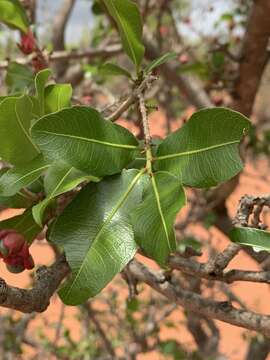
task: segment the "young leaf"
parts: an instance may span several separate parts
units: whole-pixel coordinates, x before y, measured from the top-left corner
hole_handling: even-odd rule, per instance
[[[239,172],[243,166],[239,155],[238,146],[242,137],[248,129],[250,124],[247,118],[239,113],[225,108],[211,108],[197,111],[184,126],[167,137],[158,147],[155,165],[156,169],[170,172],[178,176],[184,185],[202,188],[207,187],[214,186],[231,178]]]
[[[60,292],[60,296],[64,303],[71,305],[77,305],[98,294],[127,263],[132,259],[136,251],[136,245],[131,224],[129,218],[130,211],[137,206],[141,198],[142,190],[140,180],[143,174],[137,170],[126,170],[120,175],[107,178],[97,184],[91,183],[84,188],[58,218],[51,231],[50,239],[55,245],[63,246],[67,260],[72,270],[72,276],[64,285]]]
[[[169,53],[164,54],[158,58],[154,60],[147,66],[146,65],[145,71],[144,69],[145,74],[149,74],[152,70],[161,65],[167,62],[176,58],[177,56],[177,54],[173,52],[169,52]]]
[[[28,21],[25,11],[19,0],[1,0],[0,3],[0,22],[4,23],[8,26],[14,29],[17,29],[25,33],[28,31],[29,24]]]
[[[102,75],[117,76],[117,75],[121,76],[124,76],[130,78],[131,78],[131,74],[124,68],[112,63],[104,63],[99,69]]]
[[[11,218],[10,218],[6,220],[0,221],[0,229],[13,229],[20,233],[24,236],[28,243],[31,243],[40,232],[42,230],[35,222],[32,215],[31,209],[27,210],[22,214]]]
[[[49,69],[46,69],[39,71],[35,78],[35,83],[36,93],[39,104],[39,116],[43,116],[45,113],[45,87],[50,75],[51,75],[51,70]]]
[[[14,62],[10,62],[7,69],[6,77],[5,81],[9,91],[9,93],[20,92],[24,92],[25,88],[29,88],[33,86],[34,84],[34,78],[33,74],[31,70],[28,66],[24,65]]]
[[[4,173],[0,178],[0,196],[11,196],[16,194],[21,188],[25,187],[33,182],[40,177],[40,176],[50,165],[43,159],[42,155],[38,155],[35,159],[24,165],[13,168]]]
[[[15,165],[25,164],[35,158],[39,154],[39,150],[32,140],[29,133],[32,117],[32,103],[30,99],[27,95],[19,97],[8,97],[0,103],[0,156],[5,160]]]
[[[135,65],[138,70],[142,61],[145,49],[142,40],[142,21],[140,13],[136,3],[131,0],[103,0],[104,3],[109,13],[113,18],[116,22],[124,49],[127,54]]]
[[[230,233],[230,237],[232,241],[238,243],[242,245],[245,245],[253,247],[256,251],[260,251],[264,250],[266,251],[270,251],[270,233],[267,231],[262,230],[248,227],[235,227]]]
[[[44,98],[45,114],[50,114],[48,113],[56,112],[64,108],[69,107],[70,107],[70,103],[72,95],[72,88],[70,84],[51,84],[53,85],[48,85],[45,89]]]
[[[174,224],[175,218],[178,212],[185,204],[185,194],[182,186],[178,178],[166,172],[158,172],[149,177],[145,185],[142,202],[131,214],[132,223],[134,228],[135,240],[145,253],[147,255],[157,261],[160,265],[164,266],[170,253],[176,251],[176,245],[174,229]]]
[[[61,160],[88,174],[99,177],[114,174],[120,172],[126,165],[132,161],[135,155],[138,143],[135,137],[126,129],[103,119],[97,111],[89,107],[77,106],[54,113],[46,116],[37,121],[32,128],[32,135],[34,140],[40,147],[42,151],[48,158],[56,160]]]
[[[64,163],[55,162],[50,168],[45,176],[44,181],[44,185],[47,196],[45,199],[33,207],[33,216],[36,222],[41,226],[44,213],[51,200],[60,195],[73,189],[83,181],[98,181],[99,179],[88,175]]]

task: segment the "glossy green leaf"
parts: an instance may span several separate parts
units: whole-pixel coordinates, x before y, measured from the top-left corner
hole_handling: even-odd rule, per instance
[[[65,304],[76,305],[85,302],[88,298],[96,295],[114,278],[135,255],[136,249],[132,226],[129,219],[129,214],[132,209],[137,206],[141,199],[142,189],[140,181],[143,173],[136,170],[124,170],[122,174],[107,178],[97,184],[91,183],[84,188],[58,218],[51,231],[50,240],[55,244],[63,247],[68,262],[72,270],[72,276],[64,285],[60,292],[60,296]]]
[[[246,117],[237,112],[224,108],[211,108],[198,111],[193,114],[189,121],[182,127],[167,137],[158,147],[155,164],[155,169],[167,171],[172,173],[179,177],[184,185],[202,188],[207,187],[214,186],[231,178],[237,174],[243,167],[238,148],[240,141],[249,128],[250,123]]]
[[[182,186],[178,178],[166,172],[158,172],[149,177],[146,175],[148,179],[145,185],[141,204],[132,212],[131,216],[135,235],[135,239],[146,255],[152,258],[161,265],[165,265],[169,254],[176,250],[176,243],[174,229],[174,224],[175,218],[180,209],[185,205],[185,194]]]
[[[45,105],[44,103],[45,109],[45,114],[50,114],[48,113],[56,112],[62,109],[70,106],[71,99],[72,95],[72,88],[70,84],[51,84],[53,85],[48,85],[45,89],[44,97]]]
[[[177,56],[177,54],[173,52],[169,52],[169,53],[164,54],[158,58],[154,60],[145,68],[144,72],[147,74],[148,74],[157,67],[158,67],[163,64],[167,62],[176,58]]]
[[[16,194],[21,188],[25,187],[33,182],[38,179],[43,172],[49,167],[49,164],[45,161],[41,155],[38,155],[35,159],[24,165],[13,168],[4,173],[0,178],[0,196],[11,196]]]
[[[102,65],[99,70],[102,75],[115,76],[124,76],[130,78],[131,78],[131,74],[126,69],[119,66],[115,64],[111,63],[106,63]]]
[[[240,244],[253,247],[255,251],[261,251],[263,250],[270,251],[270,233],[267,231],[262,230],[248,227],[235,227],[230,233],[230,237],[232,241]]]
[[[31,243],[40,232],[42,230],[35,222],[32,215],[31,210],[31,209],[27,210],[22,214],[11,218],[10,218],[6,220],[0,221],[0,229],[13,229],[22,234],[28,242],[29,243]]]
[[[8,88],[9,93],[19,92],[23,92],[26,88],[31,88],[34,84],[34,78],[33,73],[29,67],[15,62],[10,62],[7,69],[6,77],[5,81]]]
[[[39,116],[43,116],[45,113],[45,87],[51,74],[51,70],[49,69],[43,69],[36,75],[35,80],[36,95],[39,103]]]
[[[30,99],[27,95],[25,95],[18,98],[12,97],[8,97],[0,103],[0,157],[9,162],[15,165],[25,164],[35,158],[39,154],[39,150],[37,146],[33,141],[29,133],[32,117],[32,103]]]
[[[89,107],[77,106],[54,113],[46,116],[37,121],[32,128],[32,137],[39,146],[43,153],[50,159],[61,160],[88,174],[99,177],[120,172],[126,165],[132,161],[135,155],[138,143],[135,137],[126,129],[103,119],[97,111]]]
[[[33,215],[36,222],[41,226],[45,210],[51,201],[56,197],[75,188],[77,186],[84,181],[99,181],[99,179],[88,175],[64,163],[57,162],[52,165],[46,174],[44,180],[44,186],[47,197],[42,201],[33,207]]]
[[[115,21],[118,27],[119,32],[124,49],[127,54],[135,65],[138,70],[143,58],[145,49],[142,40],[142,21],[140,13],[138,7],[134,1],[128,0],[103,0],[104,3],[108,11]]]
[[[0,3],[0,22],[2,22],[9,26],[9,27],[20,30],[25,33],[28,31],[29,24],[28,21],[25,11],[19,0],[1,0]]]

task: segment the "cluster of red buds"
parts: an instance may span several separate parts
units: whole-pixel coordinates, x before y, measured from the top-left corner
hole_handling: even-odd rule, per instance
[[[14,273],[20,273],[26,269],[30,270],[30,269],[34,268],[34,261],[29,251],[29,246],[26,241],[24,237],[13,229],[5,229],[0,231],[0,258],[3,258],[8,270]]]
[[[41,51],[38,47],[33,32],[30,30],[26,33],[21,32],[20,41],[19,45],[18,46],[22,53],[26,55],[33,54],[33,56],[31,62],[35,72],[37,72],[47,67],[47,65],[43,55]]]
[[[31,30],[30,30],[26,33],[21,33],[21,37],[20,42],[18,45],[18,46],[23,54],[28,55],[34,52],[36,48],[36,42],[33,34]]]

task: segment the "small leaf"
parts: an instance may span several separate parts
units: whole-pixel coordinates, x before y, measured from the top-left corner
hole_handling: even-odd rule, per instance
[[[34,143],[29,133],[29,130],[33,116],[32,113],[32,103],[30,99],[27,95],[19,97],[8,97],[0,103],[0,156],[6,161],[16,165],[20,165],[25,164],[35,158],[40,152],[38,148]]]
[[[9,91],[9,93],[22,92],[27,88],[31,88],[34,84],[34,78],[33,74],[31,70],[28,66],[24,65],[14,62],[10,62],[7,69],[6,77],[5,81]]]
[[[2,22],[13,29],[17,29],[20,30],[25,33],[28,31],[29,23],[24,9],[19,0],[1,0],[0,3],[0,22]]]
[[[202,188],[207,187],[214,186],[231,178],[244,168],[239,154],[238,147],[241,139],[249,128],[250,123],[246,117],[237,112],[224,108],[211,108],[198,111],[193,114],[189,121],[182,127],[167,137],[159,146],[157,150],[157,155],[155,159],[155,169],[167,171],[172,173],[179,177],[184,185]]]
[[[267,231],[262,230],[248,227],[235,227],[230,233],[230,237],[232,241],[237,243],[255,248],[255,251],[261,250],[270,251],[270,233]]]
[[[133,257],[136,251],[136,245],[129,217],[130,210],[137,206],[141,199],[142,189],[140,181],[143,171],[128,170],[119,175],[107,178],[97,184],[91,183],[84,187],[74,200],[68,206],[56,221],[50,233],[50,240],[55,244],[63,247],[68,262],[72,270],[72,276],[64,285],[59,293],[62,300],[69,305],[75,305],[85,302],[88,298],[96,295],[116,276]]]
[[[135,239],[146,255],[150,256],[161,265],[165,265],[169,254],[176,250],[176,243],[174,229],[174,224],[175,218],[180,209],[185,205],[185,194],[182,186],[178,178],[166,172],[156,172],[152,177],[148,177],[144,189],[142,202],[131,214],[132,221],[135,235]]]
[[[39,115],[42,116],[45,114],[45,87],[50,75],[51,75],[51,70],[49,69],[43,69],[36,75],[35,80],[36,93],[39,104]]]
[[[84,181],[99,181],[99,179],[93,177],[85,174],[69,165],[62,163],[57,162],[52,165],[46,174],[44,180],[44,185],[47,196],[45,199],[33,207],[33,215],[36,222],[42,227],[42,222],[44,213],[47,207],[52,200],[56,197],[75,188],[77,186]]]
[[[187,247],[189,247],[197,251],[200,251],[202,246],[202,244],[196,239],[192,237],[187,237],[185,238],[180,240],[180,241],[177,247],[177,251],[179,251],[182,253],[184,253]]]
[[[27,209],[22,215],[15,216],[6,220],[0,221],[0,229],[13,229],[20,233],[24,236],[28,243],[32,243],[32,242],[42,229],[36,224],[33,218],[31,211],[31,209]]]
[[[11,196],[16,194],[21,188],[25,187],[33,182],[40,177],[40,176],[50,165],[45,161],[41,155],[40,155],[28,163],[22,166],[20,166],[10,169],[6,172],[0,177],[0,196]]]
[[[169,52],[169,53],[164,54],[158,58],[154,60],[145,68],[144,72],[147,74],[149,74],[152,70],[161,65],[167,62],[176,58],[177,58],[177,54],[173,52]]]
[[[124,49],[127,54],[135,65],[138,70],[142,61],[145,49],[142,40],[142,21],[140,13],[138,7],[134,1],[128,0],[103,0],[104,3],[109,13],[113,18],[116,22]]]
[[[67,109],[64,109],[56,113],[45,116],[36,122],[32,128],[32,135],[34,140],[40,147],[43,153],[50,159],[57,160],[61,160],[88,174],[99,177],[114,174],[121,171],[124,167],[134,159],[138,143],[135,137],[126,129],[103,119],[97,111],[91,108],[82,106],[78,106]]]
[[[72,95],[72,88],[70,84],[51,84],[53,85],[48,85],[45,89],[44,98],[45,114],[47,114],[55,112],[67,107],[70,107],[70,103]]]
[[[131,78],[131,74],[124,68],[112,63],[106,63],[102,65],[99,70],[100,70],[101,74],[105,75],[114,76],[124,76],[130,78]]]

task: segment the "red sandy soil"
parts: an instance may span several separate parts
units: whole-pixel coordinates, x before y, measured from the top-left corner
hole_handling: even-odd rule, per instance
[[[231,215],[234,215],[236,210],[238,201],[243,194],[260,194],[269,193],[270,168],[267,160],[262,159],[253,164],[248,163],[240,179],[240,184],[236,190],[228,200],[228,206]],[[247,341],[243,339],[243,335],[252,334],[243,329],[217,321],[221,334],[220,350],[229,360],[243,360],[247,345]],[[270,289],[268,285],[247,283],[235,283],[231,287],[250,309],[257,312],[269,313],[269,307],[268,300],[270,296]],[[161,339],[176,339],[193,349],[194,344],[190,334],[181,323],[185,320],[181,308],[173,313],[172,320],[180,325],[176,328],[172,329],[164,326],[161,332]],[[36,319],[31,323],[31,329],[38,329],[42,324],[41,317],[45,317],[49,323],[57,322],[61,305],[59,299],[55,296],[46,312],[41,315],[37,315]],[[35,260],[36,264],[49,264],[53,258],[52,252],[46,244],[41,242],[36,242],[31,248],[31,252]],[[10,273],[6,271],[4,264],[0,262],[0,274],[9,284],[21,287],[26,287],[29,281],[28,273],[16,275]],[[79,329],[79,325],[77,321],[74,317],[76,313],[76,308],[72,307],[67,307],[65,311],[65,317],[64,322],[66,326],[70,328],[74,340],[78,339]],[[241,252],[233,261],[230,265],[230,268],[235,268],[253,270],[259,269],[251,258]],[[165,130],[163,118],[161,113],[156,113],[151,116],[151,123],[152,135],[164,136]],[[227,246],[228,241],[220,232],[215,229],[210,229],[212,241],[218,249],[222,250]],[[139,356],[137,360],[162,360],[161,356],[154,353]],[[0,214],[0,220],[18,213],[18,210],[6,210]],[[200,227],[196,229],[199,237],[207,237],[207,233],[204,229]],[[25,354],[21,359],[26,360],[33,351],[27,346],[25,348]],[[53,336],[55,329],[47,327],[46,331],[49,336]],[[178,128],[180,124],[179,120],[172,123],[172,130]],[[225,300],[224,296],[219,293],[218,297]],[[121,121],[122,124],[126,125],[125,121]],[[126,290],[123,291],[126,297]],[[1,309],[0,313],[6,310]],[[136,127],[132,130],[136,131]]]

